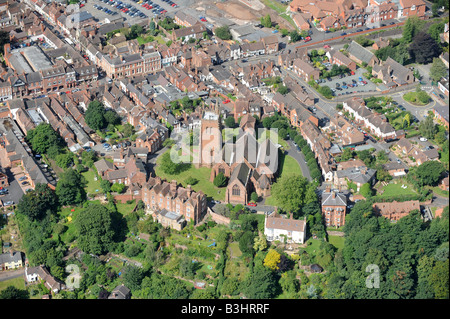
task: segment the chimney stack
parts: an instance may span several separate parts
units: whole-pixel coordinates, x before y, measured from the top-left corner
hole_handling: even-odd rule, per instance
[[[177,183],[176,180],[172,180],[170,184],[170,191],[172,192],[176,192],[177,187]]]
[[[336,193],[334,190],[332,193],[332,199],[335,199],[336,195]]]

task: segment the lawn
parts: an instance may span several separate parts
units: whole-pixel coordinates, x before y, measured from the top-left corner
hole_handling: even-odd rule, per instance
[[[279,175],[280,177],[292,175],[296,174],[299,175],[303,175],[302,172],[301,168],[299,164],[292,156],[286,155],[281,155],[279,158],[280,163],[279,167],[280,167]]]
[[[417,193],[413,190],[412,186],[407,183],[400,180],[396,183],[398,184],[392,183],[391,183],[383,187],[384,193],[378,196],[385,197],[387,197],[403,195],[412,195]],[[400,186],[404,185],[408,188],[404,189]]]
[[[340,236],[329,236],[329,243],[330,243],[338,249],[342,249],[344,246],[345,238]]]
[[[311,238],[306,241],[307,247],[304,248],[308,255],[314,255],[319,251],[319,247],[322,241],[323,240],[320,240]]]
[[[274,10],[280,14],[285,13],[286,11],[287,5],[284,5],[275,1],[271,0],[262,0],[263,3],[268,7]]]
[[[100,179],[95,180],[97,176],[95,172],[91,169],[87,171],[82,173],[82,174],[86,180],[87,184],[86,189],[87,194],[98,194],[103,193],[103,192],[100,186]]]
[[[229,249],[231,253],[231,257],[240,257],[242,254],[241,250],[239,248],[239,243],[237,242],[233,242],[229,244]]]
[[[5,289],[10,286],[13,286],[19,289],[24,290],[25,290],[25,282],[23,277],[18,277],[16,278],[15,278],[3,281],[0,281],[0,291]]]
[[[219,188],[214,186],[214,184],[210,181],[211,169],[206,167],[197,168],[193,165],[190,166],[190,168],[177,174],[173,175],[164,173],[160,168],[162,156],[160,156],[157,161],[157,164],[155,168],[155,175],[170,182],[170,181],[175,180],[180,184],[181,184],[185,187],[187,186],[186,179],[190,177],[194,177],[198,180],[198,184],[192,185],[192,189],[195,191],[201,191],[207,195],[215,200],[224,201],[226,188],[225,187]]]
[[[133,211],[136,206],[136,201],[133,201],[131,204],[116,202],[116,205],[118,212],[124,216],[125,216],[129,214]]]
[[[150,36],[152,35],[147,36],[144,34],[136,38],[138,42],[140,45],[145,44],[149,42],[152,42],[156,40],[159,44],[165,44],[165,42],[162,38],[161,36]]]
[[[279,178],[283,176],[287,176],[296,174],[297,175],[303,175],[302,172],[301,168],[297,161],[291,156],[282,154],[279,158]],[[265,201],[265,205],[274,206],[278,206],[276,199],[272,196],[268,196]]]

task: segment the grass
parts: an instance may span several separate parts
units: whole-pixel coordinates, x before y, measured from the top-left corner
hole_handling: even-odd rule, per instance
[[[24,290],[25,290],[25,282],[23,277],[18,277],[16,278],[15,278],[3,281],[0,281],[0,291],[5,289],[10,286],[13,286],[19,289]]]
[[[292,156],[281,154],[279,157],[279,178],[284,177],[282,176],[297,175],[301,175],[303,176],[301,168],[299,164]],[[274,206],[278,206],[278,204],[276,200],[273,196],[268,196],[265,201],[265,205]]]
[[[268,7],[274,10],[280,14],[281,14],[286,12],[287,5],[284,5],[275,1],[269,0],[262,0],[263,3]]]
[[[295,23],[292,18],[288,15],[284,13],[280,14],[280,18],[281,17],[284,19],[295,28],[297,28],[297,27]]]
[[[240,257],[242,254],[241,250],[239,248],[239,243],[237,242],[233,242],[229,244],[229,248],[231,252],[232,257]]]
[[[301,168],[299,164],[292,156],[282,154],[279,158],[280,164],[280,170],[279,175],[280,177],[292,175],[303,175],[302,172]]]
[[[393,183],[391,183],[383,187],[384,192],[379,196],[384,197],[388,197],[402,195],[412,195],[417,193],[413,190],[412,186],[407,183],[400,181],[397,184]],[[403,184],[408,187],[406,189],[400,188]]]
[[[306,241],[307,247],[304,248],[308,255],[314,255],[319,251],[319,247],[322,241],[317,239],[313,239],[311,238]]]
[[[103,193],[103,192],[100,186],[100,182],[101,182],[99,179],[95,180],[96,176],[95,172],[91,170],[86,171],[82,173],[82,174],[86,180],[87,184],[86,188],[86,192],[89,194],[99,194]]]
[[[425,187],[427,188],[437,195],[443,197],[447,197],[449,196],[449,192],[441,189],[437,186],[433,187]]]
[[[206,167],[195,168],[194,164],[188,169],[178,174],[173,175],[164,173],[160,168],[162,156],[160,156],[157,161],[157,164],[155,168],[155,174],[161,178],[165,179],[169,182],[175,180],[186,188],[187,184],[185,181],[188,177],[193,177],[197,179],[198,183],[192,186],[193,191],[201,191],[207,195],[215,200],[224,201],[226,188],[225,187],[219,188],[214,186],[214,185],[210,180],[211,169]]]
[[[330,243],[338,249],[342,249],[344,246],[345,238],[340,236],[329,236],[329,243]]]
[[[130,204],[117,202],[116,205],[118,212],[124,216],[125,216],[131,213],[136,206],[136,202],[134,200],[134,202]]]

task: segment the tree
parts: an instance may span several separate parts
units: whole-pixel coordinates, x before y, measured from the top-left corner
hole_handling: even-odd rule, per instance
[[[7,300],[16,299],[29,299],[29,294],[27,290],[22,290],[17,288],[13,286],[8,286],[7,288],[0,291],[0,299],[9,299]]]
[[[296,31],[298,30],[294,30],[289,33],[290,41],[291,42],[297,42],[301,40],[301,35]]]
[[[429,277],[429,281],[434,293],[436,299],[449,299],[449,258],[445,261],[437,261]]]
[[[84,188],[86,183],[85,179],[80,173],[70,168],[61,174],[55,190],[58,197],[59,201],[62,205],[75,205],[83,203],[86,199],[86,193]]]
[[[219,27],[215,29],[215,35],[219,38],[223,40],[230,40],[232,39],[232,35],[229,29],[229,26],[225,25],[226,26]]]
[[[361,186],[360,190],[360,194],[366,198],[367,198],[371,197],[373,192],[369,183],[365,183]]]
[[[95,203],[92,203],[79,213],[75,220],[75,226],[78,234],[77,243],[79,248],[86,253],[101,254],[109,251],[113,242],[114,231],[112,225],[112,219],[109,210],[103,205]]]
[[[73,154],[68,152],[67,153],[59,154],[56,156],[55,161],[59,168],[65,169],[72,165],[73,163]]]
[[[134,291],[140,289],[142,281],[143,281],[144,277],[144,275],[141,269],[135,266],[131,265],[127,265],[123,273],[123,278],[125,286],[126,286],[132,291]]]
[[[281,259],[280,255],[276,250],[272,249],[270,249],[266,256],[264,260],[264,266],[268,267],[271,271],[277,270],[279,269],[278,264],[279,264]]]
[[[447,72],[447,68],[440,58],[433,58],[432,67],[431,65],[430,72],[430,76],[433,81],[437,82],[442,78],[446,76]]]
[[[121,122],[120,116],[113,110],[107,110],[106,112],[105,110],[104,117],[105,121],[109,124],[116,125],[120,124]]]
[[[232,116],[225,118],[225,125],[229,128],[234,128],[236,127],[236,123],[234,117]]]
[[[428,139],[433,139],[435,135],[437,132],[437,128],[433,121],[433,117],[431,116],[427,116],[425,120],[421,122],[419,126],[419,133]]]
[[[251,201],[256,203],[258,201],[259,197],[257,193],[256,192],[252,192],[250,197]]]
[[[86,123],[91,129],[95,130],[99,130],[104,128],[107,124],[107,123],[104,116],[105,114],[105,110],[102,104],[97,100],[93,100],[95,101],[90,102],[87,109],[85,113],[85,119]]]
[[[249,275],[243,283],[243,291],[246,297],[252,299],[270,299],[276,296],[280,288],[276,279],[275,273],[268,269],[264,267],[258,267],[254,272]]]
[[[403,39],[406,43],[410,43],[413,39],[422,29],[425,23],[425,22],[418,17],[416,16],[410,16],[406,21],[403,27],[403,34],[402,32]]]
[[[304,200],[308,182],[306,178],[300,175],[286,175],[279,178],[277,182],[273,184],[272,189],[272,195],[277,202],[279,207],[285,211],[290,212],[295,212],[299,210],[301,206],[305,204]]]
[[[177,163],[173,161],[172,160],[170,151],[163,154],[161,159],[160,166],[161,170],[165,173],[167,174],[174,175],[178,174],[186,167],[187,169],[188,164],[182,163]]]
[[[120,183],[114,183],[111,187],[111,191],[114,192],[120,193],[119,194],[123,192],[125,188],[125,185]]]
[[[420,33],[416,35],[413,39],[413,41],[409,47],[408,51],[412,59],[414,59],[416,63],[425,64],[431,63],[435,57],[438,57],[441,52],[441,49],[439,45],[428,33],[424,32],[420,32]]]
[[[111,190],[111,183],[107,180],[102,180],[100,183],[100,187],[101,187],[104,193],[109,193]]]
[[[440,33],[441,35],[444,31],[445,27],[445,23],[441,22],[440,22],[432,24],[428,29],[427,32],[437,43],[440,43]]]
[[[223,173],[220,173],[214,178],[213,183],[216,187],[224,187],[226,185],[227,179],[224,175]]]
[[[199,180],[191,176],[189,176],[189,177],[185,179],[185,184],[193,186],[193,185],[197,184]]]
[[[259,233],[258,237],[255,237],[254,240],[254,244],[253,248],[256,252],[265,250],[267,247],[267,241],[265,236],[264,233],[260,232]]]
[[[46,154],[50,148],[55,147],[57,151],[53,155],[57,155],[60,151],[64,144],[63,140],[50,124],[42,122],[32,130],[28,131],[26,139],[31,143],[31,146],[34,151],[41,154]],[[54,158],[53,156],[50,157]]]
[[[46,212],[49,211],[54,214],[57,210],[58,204],[58,199],[54,191],[46,184],[37,183],[35,189],[25,193],[20,200],[17,206],[17,214],[21,214],[26,216],[32,221],[36,220],[40,220],[44,217]]]
[[[427,161],[417,167],[416,172],[417,177],[422,185],[428,185],[432,186],[436,185],[445,169],[442,163],[438,161]]]
[[[239,242],[239,248],[243,254],[250,256],[252,256],[254,252],[253,248],[254,244],[254,235],[251,231],[247,231],[240,237]]]
[[[261,17],[260,21],[261,25],[262,25],[267,28],[271,28],[272,27],[272,23],[271,18],[269,14],[268,13],[265,17]]]
[[[281,86],[279,86],[277,90],[277,92],[283,95],[287,95],[285,94],[289,93],[289,88],[283,85]]]

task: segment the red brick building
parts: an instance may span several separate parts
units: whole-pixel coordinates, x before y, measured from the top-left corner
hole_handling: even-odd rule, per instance
[[[336,191],[332,191],[329,189],[322,193],[322,214],[325,220],[327,226],[340,227],[345,224],[345,219],[347,208],[347,199],[345,195]]]
[[[373,203],[373,210],[376,215],[384,217],[389,219],[392,221],[397,221],[401,218],[407,216],[411,211],[416,210],[420,210],[420,204],[418,200],[412,200],[414,201],[396,202],[398,201],[379,203]]]

